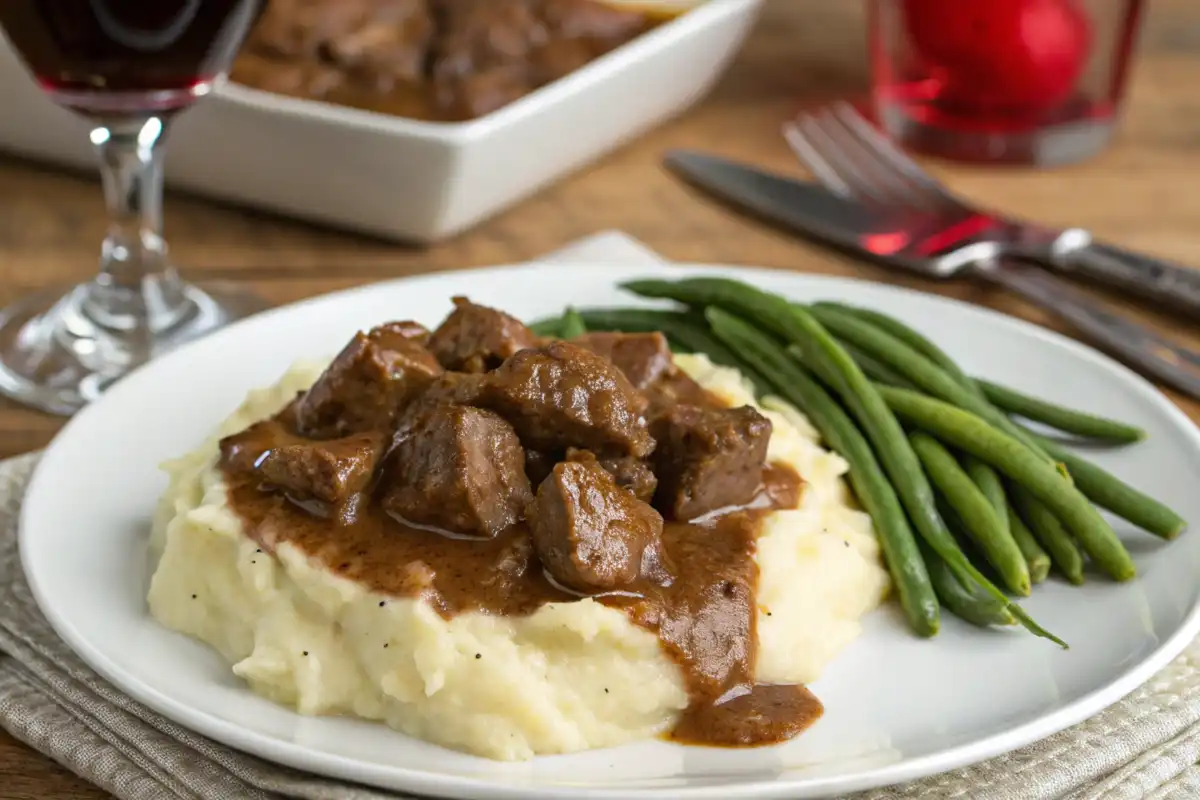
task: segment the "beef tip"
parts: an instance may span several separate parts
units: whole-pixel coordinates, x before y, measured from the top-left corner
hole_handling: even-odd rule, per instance
[[[565,460],[583,463],[593,463],[598,465],[610,474],[616,484],[632,493],[639,499],[645,502],[651,502],[657,486],[657,479],[649,465],[644,461],[628,456],[619,456],[599,457],[589,451],[569,447]]]
[[[385,328],[399,336],[409,339],[423,346],[427,345],[431,332],[424,326],[412,320],[401,321],[388,323],[380,327]]]
[[[603,2],[582,2],[578,0],[541,0],[539,15],[549,34],[544,45],[533,53],[531,79],[535,85],[544,85],[575,71],[597,57],[632,39],[649,27],[645,15],[632,10],[624,10]]]
[[[333,3],[323,3],[330,8],[337,8],[346,18],[345,27],[329,37],[323,48],[331,60],[347,68],[349,73],[378,91],[387,93],[402,84],[416,84],[424,80],[423,71],[429,48],[435,32],[433,20],[425,0],[339,0]]]
[[[546,38],[547,32],[526,0],[499,2],[492,0],[436,0],[434,6],[441,23],[441,30],[432,52],[430,72],[434,103],[443,114],[455,119],[469,119],[487,114],[525,95],[533,89],[528,62],[530,55]]]
[[[571,446],[644,458],[655,446],[642,413],[646,402],[619,370],[606,360],[587,350],[565,342],[554,341],[541,348],[522,350],[490,375],[481,401],[510,421],[526,446],[541,450],[555,450]]]
[[[641,12],[619,8],[614,4],[581,0],[539,0],[541,18],[552,36],[570,39],[579,39],[589,42],[597,54],[617,46],[636,36],[649,26],[648,18]]]
[[[553,578],[565,587],[583,593],[595,593],[630,585],[641,576],[662,583],[670,580],[661,544],[663,519],[653,508],[617,486],[609,474],[595,463],[560,462],[538,488],[536,500],[530,505],[529,516],[534,546],[544,567]]]
[[[655,499],[659,509],[678,520],[690,520],[721,508],[750,502],[759,488],[772,428],[771,422],[750,406],[733,409],[718,409],[681,405],[670,410],[655,423],[655,433],[657,437],[656,468],[659,484]]]
[[[654,383],[673,366],[672,357],[666,338],[660,333],[634,333],[594,332],[571,339],[571,343],[587,349],[609,360],[620,370],[635,388],[643,390]]]
[[[300,59],[334,65],[373,79],[383,91],[390,90],[395,82],[420,82],[435,24],[425,0],[271,0],[247,42],[246,51],[289,60]]]
[[[280,490],[299,502],[314,500],[332,506],[342,505],[368,486],[383,452],[386,438],[383,432],[375,431],[343,438],[317,441],[306,439],[291,432],[290,407],[276,418],[259,422],[240,432],[224,438],[220,443],[222,464],[231,471],[253,476],[267,488]]]
[[[374,328],[368,334],[358,333],[295,405],[296,429],[302,434],[315,439],[335,438],[376,428],[389,427],[405,404],[426,388],[443,370],[430,352],[408,335],[407,323],[395,323]]]
[[[433,527],[456,534],[493,537],[518,521],[533,494],[525,472],[524,451],[510,424],[490,411],[454,404],[416,404],[401,421],[381,481],[383,509],[409,523]]]
[[[273,449],[265,454],[258,468],[264,482],[280,489],[298,500],[317,500],[333,506],[340,505],[368,487],[383,450],[384,436],[378,431],[332,440],[298,442]]]
[[[445,372],[431,382],[416,400],[422,403],[427,404],[447,403],[465,405],[476,405],[485,385],[485,376],[480,374]]]
[[[473,303],[461,296],[453,299],[455,309],[431,336],[428,347],[446,370],[476,373],[486,372],[497,367],[506,359],[523,349],[536,346],[538,339],[523,323],[503,312]]]

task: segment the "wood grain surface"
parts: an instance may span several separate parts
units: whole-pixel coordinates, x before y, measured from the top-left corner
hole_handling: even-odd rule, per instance
[[[780,232],[737,216],[687,190],[659,168],[661,154],[669,147],[693,147],[759,163],[769,169],[800,172],[778,134],[780,121],[803,105],[863,92],[866,76],[861,5],[847,0],[768,0],[764,16],[740,58],[713,94],[693,111],[474,230],[433,248],[419,249],[338,233],[179,195],[167,199],[166,233],[176,260],[192,278],[233,281],[277,304],[368,282],[431,271],[522,261],[610,227],[626,231],[672,259],[779,267],[898,283],[982,304],[1057,329],[1055,320],[987,286],[965,282],[937,283],[889,273],[817,250]],[[1189,263],[1200,265],[1200,3],[1193,0],[1158,0],[1150,5],[1125,122],[1114,148],[1087,164],[1051,172],[930,164],[968,198],[1053,224],[1086,226],[1104,238]],[[86,280],[94,270],[105,223],[96,179],[0,157],[0,305],[53,283]],[[81,800],[108,796],[0,732],[0,797]],[[0,458],[45,446],[63,421],[0,402]],[[1097,294],[1111,304],[1193,344],[1200,345],[1200,321],[1159,315],[1109,294]],[[1174,398],[1193,419],[1200,421],[1200,404]]]

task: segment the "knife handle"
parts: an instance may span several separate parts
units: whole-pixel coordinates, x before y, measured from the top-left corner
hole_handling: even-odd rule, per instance
[[[1181,346],[1162,337],[1138,323],[1105,310],[1077,290],[1052,275],[1029,265],[1006,259],[978,272],[993,282],[1062,317],[1106,349],[1123,358],[1129,365],[1194,398],[1200,399],[1200,353]]]
[[[1094,242],[1086,246],[1066,252],[1059,257],[1056,266],[1075,273],[1139,295],[1148,300],[1170,306],[1200,320],[1200,269],[1192,269],[1106,243]]]

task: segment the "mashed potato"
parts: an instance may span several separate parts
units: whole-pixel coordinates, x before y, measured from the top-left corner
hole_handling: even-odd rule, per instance
[[[289,543],[270,555],[259,549],[229,505],[217,462],[219,438],[272,414],[316,379],[325,364],[297,364],[273,387],[255,391],[201,448],[164,466],[171,480],[156,512],[151,545],[160,558],[147,596],[151,612],[162,624],[214,646],[254,691],[306,714],[342,714],[380,720],[412,736],[493,759],[514,760],[614,745],[651,736],[670,728],[689,701],[680,669],[661,649],[657,636],[631,623],[623,613],[590,600],[547,604],[530,616],[507,618],[468,612],[445,620],[422,600],[382,596],[327,571]],[[859,619],[881,602],[889,586],[868,516],[852,508],[842,479],[846,462],[820,447],[806,418],[782,402],[765,401],[763,411],[774,425],[768,458],[792,466],[807,482],[800,509],[774,512],[766,518],[758,544],[758,681],[769,683],[809,683],[860,630]],[[715,366],[702,356],[676,356],[677,363],[704,387],[734,406],[755,402],[738,372]]]

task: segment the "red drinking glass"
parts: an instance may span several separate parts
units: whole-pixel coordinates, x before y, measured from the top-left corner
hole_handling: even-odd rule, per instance
[[[162,234],[163,146],[171,121],[224,77],[244,39],[261,11],[264,0],[0,0],[0,29],[51,99],[83,117],[90,127],[90,138],[98,155],[110,225],[101,252],[99,275],[87,283],[34,295],[0,311],[0,391],[20,401],[54,413],[71,413],[100,394],[107,386],[158,353],[209,332],[258,308],[248,297],[201,288],[183,281],[169,262]]]
[[[873,112],[878,122],[894,139],[913,149],[960,160],[1048,166],[1083,160],[1102,150],[1111,139],[1125,91],[1129,65],[1143,8],[1142,0],[871,0],[869,26]]]

